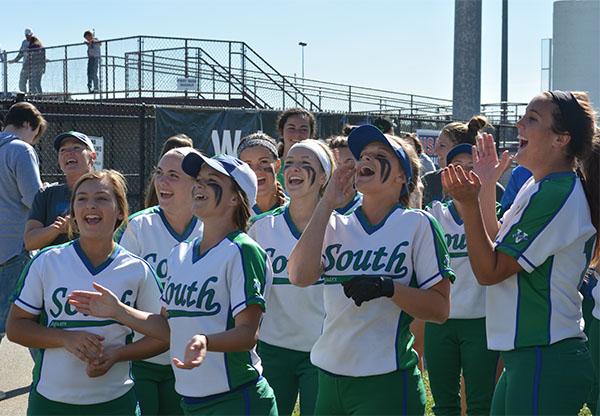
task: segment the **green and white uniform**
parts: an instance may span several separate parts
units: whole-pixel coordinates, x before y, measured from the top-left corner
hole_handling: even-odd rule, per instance
[[[486,289],[478,283],[473,273],[468,256],[463,222],[452,201],[444,203],[435,200],[427,210],[432,216],[438,220],[444,231],[453,270],[457,277],[451,288],[451,298],[449,318],[444,324],[425,323],[425,354],[430,384],[435,404],[434,410],[436,415],[457,414],[461,413],[460,392],[460,379],[461,369],[465,379],[468,414],[489,414],[495,383],[498,353],[488,350],[486,343],[485,320],[485,297]]]
[[[353,301],[345,296],[341,283],[357,275],[389,276],[397,283],[425,290],[430,288],[445,278],[455,279],[442,231],[436,220],[424,211],[407,209],[397,204],[379,224],[373,225],[368,222],[360,207],[348,216],[333,213],[326,229],[322,254],[324,277],[324,302],[326,315],[322,334],[311,351],[311,361],[324,372],[319,381],[318,414],[356,414],[423,413],[425,396],[422,381],[416,365],[419,359],[412,348],[414,338],[409,329],[412,318],[388,298],[373,299],[357,307]],[[356,397],[356,391],[364,391],[363,397]]]
[[[163,305],[168,313],[171,336],[170,342],[172,356],[184,357],[186,345],[194,335],[219,333],[235,327],[235,317],[247,307],[256,304],[265,310],[265,290],[272,278],[270,262],[264,250],[243,232],[234,232],[200,256],[200,239],[184,242],[175,247],[167,261],[170,276],[162,295]],[[206,410],[237,395],[241,391],[245,391],[236,402],[240,407],[240,413],[262,415],[276,412],[275,401],[272,389],[268,388],[269,394],[260,395],[260,400],[252,400],[260,391],[263,383],[261,361],[254,348],[246,352],[208,352],[201,366],[187,371],[173,367],[176,380],[175,389],[183,397],[183,406],[186,413],[204,414]]]
[[[270,258],[273,271],[273,284],[267,300],[269,306],[261,325],[259,351],[264,367],[265,375],[275,392],[280,416],[292,413],[297,397],[300,392],[300,411],[303,416],[313,414],[316,401],[318,378],[317,370],[310,362],[310,351],[321,334],[324,319],[323,290],[322,280],[305,289],[290,284],[287,268],[288,257],[299,239],[301,234],[293,222],[287,205],[257,218],[248,233],[256,241],[264,248]]]
[[[590,398],[587,403],[593,414],[598,414],[597,409],[600,397],[600,286],[599,282],[600,276],[593,268],[588,269],[587,282],[589,288],[591,288],[591,293],[593,301],[593,307],[589,324],[586,321],[586,326],[589,326],[588,333],[588,343],[594,367],[594,382],[592,392]]]
[[[79,313],[68,302],[67,295],[75,290],[93,290],[92,282],[96,282],[109,289],[125,303],[143,310],[154,310],[160,306],[160,285],[151,268],[146,262],[117,245],[107,260],[97,267],[93,266],[80,247],[78,239],[59,246],[54,246],[43,250],[31,260],[23,272],[15,294],[14,304],[27,312],[40,316],[40,324],[53,328],[84,331],[104,336],[104,348],[118,347],[130,342],[132,334],[130,329],[113,320],[97,318]],[[130,377],[130,364],[126,362],[116,362],[104,376],[93,378],[87,376],[85,363],[63,348],[40,349],[34,371],[32,390],[44,399],[64,404],[66,414],[70,405],[99,405],[125,396],[133,386],[133,381]],[[39,408],[30,396],[30,408]],[[123,413],[133,414],[134,409],[122,409]]]
[[[131,215],[126,226],[121,227],[115,234],[115,241],[131,252],[143,258],[153,267],[163,286],[168,278],[167,259],[174,246],[190,238],[201,237],[203,227],[201,221],[194,216],[182,234],[175,232],[169,223],[162,209],[158,205],[143,210]],[[176,393],[174,389],[174,380],[169,351],[148,359],[133,363],[133,373],[135,381],[135,388],[143,415],[180,414],[182,410],[179,403],[181,398]],[[160,303],[157,310],[148,310],[149,312],[160,313]],[[141,334],[135,333],[134,341],[141,338]]]
[[[488,287],[486,295],[486,317],[488,348],[502,351],[505,370],[494,393],[493,412],[499,414],[577,414],[586,398],[592,381],[592,363],[585,343],[584,324],[582,317],[582,297],[578,290],[593,251],[596,231],[591,223],[589,207],[579,178],[572,172],[550,174],[537,182],[532,177],[519,191],[512,206],[503,216],[495,244],[496,250],[514,258],[524,270],[499,283]]]

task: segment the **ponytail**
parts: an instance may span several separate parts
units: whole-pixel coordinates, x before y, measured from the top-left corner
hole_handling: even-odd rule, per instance
[[[593,226],[599,231],[600,221],[600,132],[598,132],[592,142],[591,150],[588,154],[586,158],[580,161],[580,176],[582,176],[582,181],[587,201],[590,209],[591,219]],[[592,258],[591,264],[596,267],[600,262],[600,232],[597,231],[595,249]]]

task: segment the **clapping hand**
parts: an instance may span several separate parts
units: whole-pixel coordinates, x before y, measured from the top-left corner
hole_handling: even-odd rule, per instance
[[[192,369],[201,365],[206,355],[207,349],[207,339],[205,335],[200,334],[194,336],[189,342],[186,347],[183,361],[177,358],[173,358],[172,361],[177,368],[184,369]]]
[[[457,166],[450,164],[442,171],[441,178],[444,192],[452,197],[456,202],[463,204],[473,204],[478,202],[478,197],[481,186],[481,182],[477,174],[472,171],[467,174],[461,166]]]
[[[75,307],[80,312],[84,314],[102,318],[114,318],[117,314],[122,305],[116,295],[108,289],[94,282],[93,287],[99,292],[77,290],[72,292],[68,295],[69,303]]]
[[[334,209],[342,207],[346,204],[355,191],[353,187],[355,170],[354,164],[350,162],[346,162],[335,169],[325,190],[322,197],[327,203],[330,208]]]

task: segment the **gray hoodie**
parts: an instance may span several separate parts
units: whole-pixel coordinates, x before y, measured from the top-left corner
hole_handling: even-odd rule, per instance
[[[29,211],[36,193],[42,188],[38,164],[38,157],[33,147],[13,134],[6,132],[0,132],[0,265],[23,251],[23,235]]]

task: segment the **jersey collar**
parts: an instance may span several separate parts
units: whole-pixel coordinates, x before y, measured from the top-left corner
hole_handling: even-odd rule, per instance
[[[188,239],[194,230],[198,221],[197,217],[193,216],[190,222],[185,229],[182,234],[178,234],[171,226],[166,217],[163,210],[159,207],[158,213],[165,227],[172,237],[179,242],[182,242]]]
[[[73,240],[73,246],[78,256],[84,265],[91,275],[95,276],[101,272],[108,267],[117,256],[121,249],[121,246],[115,243],[115,247],[106,260],[99,265],[95,267],[84,252],[80,245],[79,239]]]
[[[366,233],[370,235],[374,233],[384,226],[389,216],[393,213],[398,209],[402,209],[404,207],[400,204],[395,204],[397,205],[393,206],[383,219],[377,224],[372,225],[367,218],[363,212],[362,205],[357,208],[354,212],[359,222]]]

